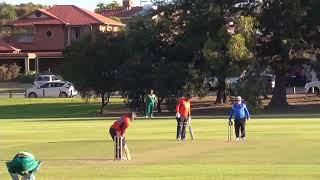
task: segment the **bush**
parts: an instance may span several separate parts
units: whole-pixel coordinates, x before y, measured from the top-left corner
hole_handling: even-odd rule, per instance
[[[170,112],[174,112],[175,110],[176,105],[178,100],[178,97],[173,95],[169,96],[165,99],[165,105],[168,111]]]
[[[21,67],[19,66],[15,63],[9,65],[5,64],[1,65],[0,68],[0,80],[12,80],[17,78],[21,75],[20,74]]]
[[[11,64],[10,64],[8,68],[8,72],[9,70],[8,74],[12,75],[10,76],[11,78],[9,79],[14,79],[18,78],[21,74],[20,73],[21,67],[19,66],[15,63]]]
[[[26,74],[24,75],[21,75],[18,79],[19,82],[26,83],[33,83],[34,79],[39,75],[35,72],[37,71],[31,71]]]

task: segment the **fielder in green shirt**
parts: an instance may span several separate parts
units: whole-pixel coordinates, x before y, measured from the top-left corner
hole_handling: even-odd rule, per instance
[[[27,152],[18,152],[20,153],[16,154],[12,160],[6,163],[8,170],[12,178],[12,180],[19,180],[19,176],[20,174],[23,178],[23,180],[35,180],[35,173],[39,170],[41,162],[36,160],[32,154]]]
[[[152,119],[153,115],[153,110],[155,106],[155,104],[157,101],[157,97],[156,97],[154,93],[153,95],[153,89],[151,89],[149,94],[147,94],[146,99],[146,114],[145,116],[146,118],[151,117]]]

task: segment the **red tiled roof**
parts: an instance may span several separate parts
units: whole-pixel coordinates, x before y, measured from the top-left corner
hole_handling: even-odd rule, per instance
[[[73,5],[56,5],[51,8],[46,10],[49,12],[55,15],[62,20],[70,25],[79,25],[98,24],[108,24],[112,25],[123,26],[123,24],[105,17],[97,14],[77,7]]]
[[[63,58],[64,56],[63,57],[63,52],[34,52],[34,53],[36,56],[41,58],[42,56],[42,58],[46,57],[57,58]]]
[[[43,58],[63,58],[63,52],[34,52],[30,53],[24,52],[21,52],[17,53],[0,53],[0,59],[11,58],[22,58],[31,57],[36,58],[34,57]]]
[[[0,59],[13,58],[24,58],[28,56],[28,54],[26,53],[0,53]]]
[[[66,23],[64,21],[51,13],[45,9],[37,9],[40,11],[56,19],[61,20],[59,21]]]
[[[21,50],[19,49],[18,49],[7,43],[2,40],[0,40],[0,52],[9,52],[7,53],[11,52],[12,53],[16,51],[17,52]]]
[[[78,25],[101,24],[113,25],[118,26],[124,26],[124,24],[118,22],[111,19],[98,14],[78,7],[73,5],[56,5],[51,8],[47,9],[41,9],[35,10],[41,12],[49,16],[49,18],[25,18],[34,12],[31,13],[16,20],[6,23],[6,25],[11,26],[29,26],[43,24],[43,25],[48,24],[57,24]]]
[[[103,16],[107,17],[116,16],[114,17],[125,18],[132,17],[136,15],[143,10],[143,7],[131,7],[131,9],[126,9],[122,7],[123,8],[119,8],[110,10],[105,10],[98,12],[97,13]]]
[[[6,23],[6,25],[19,27],[24,26],[30,26],[38,24],[43,24],[41,25],[50,24],[64,24],[64,23],[57,19],[43,18],[29,18],[27,19],[19,19]]]

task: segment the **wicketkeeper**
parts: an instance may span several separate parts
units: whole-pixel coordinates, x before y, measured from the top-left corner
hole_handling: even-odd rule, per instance
[[[235,129],[236,141],[239,141],[239,132],[241,132],[241,137],[245,142],[246,140],[246,130],[245,128],[247,119],[248,120],[250,120],[250,115],[248,110],[246,106],[242,101],[241,97],[237,95],[236,99],[236,103],[233,105],[229,115],[229,124],[231,125],[233,124],[231,119],[234,114],[234,127]]]
[[[41,161],[35,160],[35,158],[31,153],[27,152],[18,152],[11,161],[7,162],[6,163],[8,170],[12,178],[12,180],[19,180],[19,175],[23,177],[21,178],[24,180],[35,180],[35,173],[39,170],[41,163]]]
[[[191,120],[191,106],[190,102],[191,96],[190,94],[186,94],[185,97],[181,98],[178,102],[176,106],[176,113],[177,127],[177,131],[176,138],[178,141],[182,140],[186,140],[186,128],[188,124]]]
[[[132,112],[133,113],[126,114],[121,116],[118,120],[114,122],[114,124],[110,127],[109,132],[113,141],[115,141],[115,136],[121,136],[122,138],[122,146],[124,149],[128,160],[131,160],[131,158],[128,147],[126,144],[125,135],[126,130],[130,125],[133,120],[137,117],[136,113]],[[123,159],[123,157],[116,157],[116,158]],[[119,147],[119,145],[116,145],[116,147]],[[121,154],[119,155],[121,156]]]

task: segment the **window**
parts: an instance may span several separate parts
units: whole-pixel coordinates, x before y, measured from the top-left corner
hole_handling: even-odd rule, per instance
[[[48,77],[43,77],[43,81],[50,81],[50,78]]]
[[[46,36],[50,38],[52,36],[52,32],[50,30],[46,32]]]
[[[43,81],[43,78],[41,77],[39,77],[35,80],[38,81]]]
[[[79,39],[80,37],[80,27],[75,27],[74,30],[75,39]]]
[[[65,84],[63,83],[52,83],[52,86],[50,87],[61,87]]]
[[[50,83],[47,83],[42,85],[41,84],[40,88],[48,88]]]
[[[35,29],[27,27],[29,28],[21,28],[13,30],[13,32],[12,32],[14,36],[13,36],[15,41],[23,43],[33,42],[34,30]]]
[[[35,15],[37,17],[41,17],[42,13],[41,15],[41,12],[36,12]]]

